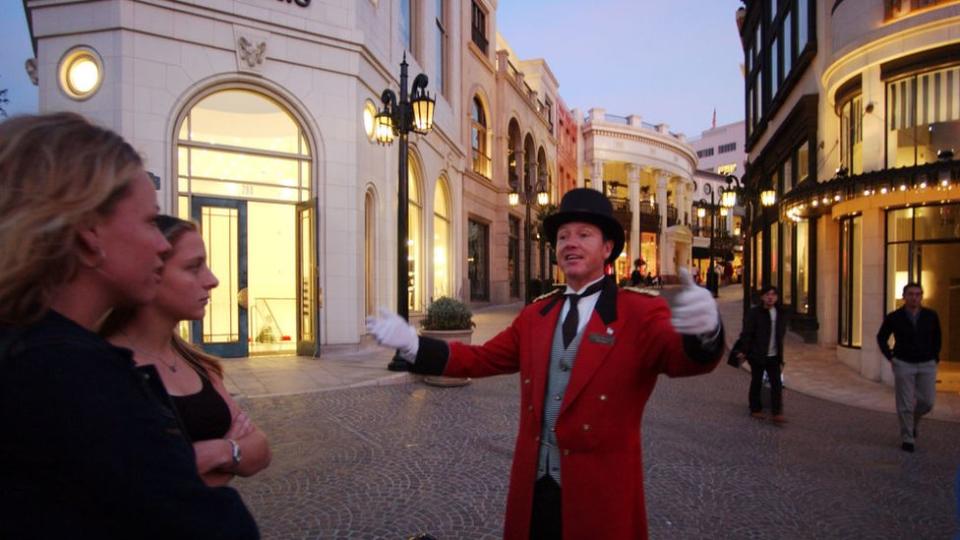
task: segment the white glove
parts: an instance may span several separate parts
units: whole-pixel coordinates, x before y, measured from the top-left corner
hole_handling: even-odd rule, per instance
[[[682,289],[673,299],[671,323],[678,333],[688,335],[701,335],[716,332],[719,326],[719,315],[717,305],[709,290],[695,284],[688,269],[681,266],[679,270],[679,278]]]
[[[395,313],[382,307],[379,310],[379,317],[368,317],[366,321],[367,331],[374,336],[379,345],[399,350],[402,357],[410,361],[415,360],[419,345],[419,339],[416,331],[412,325]]]

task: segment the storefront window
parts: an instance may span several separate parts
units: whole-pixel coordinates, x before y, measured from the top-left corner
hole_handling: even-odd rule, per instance
[[[778,257],[779,251],[779,224],[775,222],[770,225],[770,284],[774,286],[778,286],[779,272],[779,261]]]
[[[886,309],[892,311],[902,305],[902,287],[909,282],[918,282],[922,286],[924,295],[923,300],[924,305],[937,311],[940,319],[943,339],[941,360],[960,362],[960,339],[951,337],[960,333],[960,313],[955,317],[951,310],[960,303],[960,266],[960,205],[954,204],[892,210],[887,212]]]
[[[756,290],[764,285],[763,274],[763,232],[759,231],[755,237],[755,252],[756,256],[754,260],[754,266],[755,270],[754,274],[753,287]]]
[[[508,260],[507,261],[508,278],[510,289],[510,296],[516,298],[520,296],[519,254],[520,236],[520,220],[513,216],[509,216]]]
[[[953,149],[960,138],[960,108],[955,99],[960,91],[960,66],[952,66],[887,82],[887,167],[913,166],[937,161],[938,151]]]
[[[796,228],[797,232],[796,251],[797,267],[796,312],[803,314],[810,314],[810,290],[809,286],[810,272],[809,256],[810,236],[810,226],[807,220],[798,221]]]
[[[450,215],[448,201],[447,185],[445,178],[439,178],[434,199],[433,262],[433,299],[445,296],[450,296],[451,292],[449,284],[450,280]]]
[[[809,141],[805,141],[798,149],[796,154],[797,172],[794,185],[798,185],[805,181],[809,174]]]
[[[839,310],[839,344],[851,347],[861,347],[862,341],[862,216],[842,219],[840,230],[840,287]]]
[[[420,181],[413,156],[409,159],[408,188],[408,286],[409,311],[418,311],[422,305],[422,295],[421,272],[422,267],[421,246],[421,216],[422,208],[420,192]]]
[[[476,301],[489,301],[489,225],[472,220],[468,220],[468,245],[467,264],[468,278],[470,282],[470,299]]]
[[[847,168],[849,174],[859,174],[863,172],[862,163],[862,122],[863,118],[862,97],[858,95],[842,104],[840,110],[840,128],[841,160],[842,166]]]
[[[793,258],[792,254],[793,242],[793,223],[789,221],[782,222],[782,250],[783,254],[782,261],[782,271],[783,275],[782,292],[782,301],[783,305],[788,306],[792,304],[793,298]]]

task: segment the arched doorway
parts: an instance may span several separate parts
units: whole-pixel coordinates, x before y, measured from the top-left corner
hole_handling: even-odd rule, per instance
[[[316,205],[311,188],[313,151],[300,121],[276,99],[251,89],[231,88],[202,95],[187,107],[178,125],[176,151],[178,212],[181,217],[195,220],[201,227],[211,267],[220,280],[220,286],[212,292],[204,319],[193,324],[188,333],[192,341],[213,353],[228,357],[274,354],[314,355],[317,346]]]

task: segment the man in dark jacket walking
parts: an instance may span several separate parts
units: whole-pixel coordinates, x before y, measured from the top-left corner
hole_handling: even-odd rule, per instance
[[[941,344],[941,330],[938,316],[935,311],[921,306],[923,291],[918,283],[912,282],[905,285],[903,289],[904,306],[886,315],[877,335],[878,344],[882,353],[892,364],[895,380],[896,402],[902,441],[901,449],[913,453],[917,434],[917,425],[921,417],[932,410],[935,397],[936,374]],[[893,333],[895,344],[892,352],[887,341]]]
[[[783,414],[781,369],[783,364],[783,339],[786,329],[786,315],[777,309],[778,291],[775,286],[767,286],[761,290],[761,303],[749,309],[735,352],[740,361],[748,360],[751,368],[751,382],[749,390],[749,407],[753,418],[763,419],[761,396],[763,374],[766,373],[771,387],[771,420],[782,425],[786,420]]]

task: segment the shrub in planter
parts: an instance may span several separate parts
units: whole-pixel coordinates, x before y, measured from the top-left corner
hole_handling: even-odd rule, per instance
[[[428,306],[425,318],[420,322],[424,330],[433,331],[458,330],[471,330],[476,325],[472,320],[472,313],[468,306],[456,299],[448,297],[440,297]]]
[[[471,343],[471,337],[475,324],[472,319],[472,312],[463,302],[449,297],[440,297],[427,307],[425,318],[421,322],[422,329],[421,334],[427,336],[446,341],[460,341],[467,344]],[[426,376],[423,381],[428,384],[445,387],[456,386],[462,386],[469,383],[471,379],[437,376]]]

